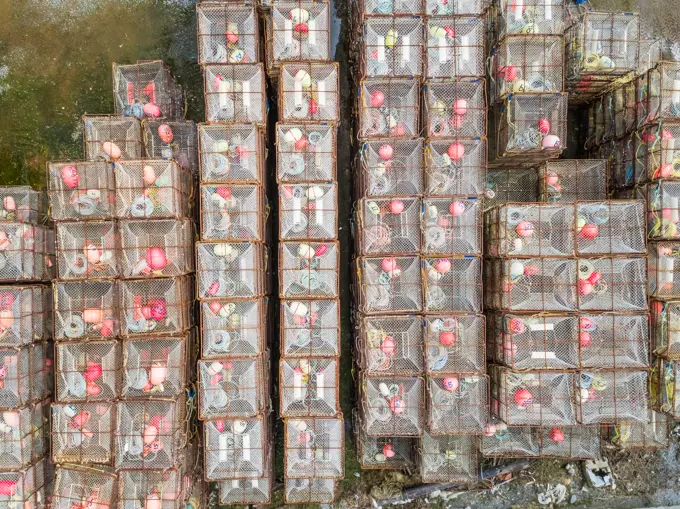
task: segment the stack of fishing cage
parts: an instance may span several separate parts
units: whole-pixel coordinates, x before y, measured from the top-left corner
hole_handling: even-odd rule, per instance
[[[270,502],[273,483],[273,436],[270,395],[271,386],[268,329],[270,276],[267,221],[270,208],[266,193],[266,138],[267,104],[264,66],[262,62],[258,14],[254,5],[235,2],[202,2],[197,5],[197,21],[199,61],[203,69],[206,121],[198,126],[199,148],[200,242],[196,244],[198,291],[200,306],[200,359],[198,363],[199,419],[203,420],[204,480],[218,483],[220,504],[261,504]]]
[[[193,451],[187,447],[189,425],[187,386],[190,382],[189,361],[193,304],[193,273],[191,201],[194,186],[190,135],[175,136],[171,121],[182,125],[183,108],[174,102],[178,91],[163,63],[153,62],[123,66],[114,64],[114,95],[118,116],[84,116],[85,161],[55,162],[47,164],[51,217],[55,223],[57,246],[57,279],[54,283],[55,401],[52,407],[52,460],[58,464],[55,477],[53,505],[65,508],[90,504],[153,507],[162,502],[179,509],[188,497],[194,474]],[[144,125],[171,149],[163,154],[145,150],[142,129],[139,117],[159,119],[159,125]]]
[[[3,454],[0,460],[0,483],[2,497],[10,504],[16,504],[33,509],[44,509],[52,480],[52,469],[48,458],[50,397],[52,393],[51,292],[47,283],[53,276],[53,238],[45,223],[46,202],[44,194],[25,186],[2,186],[0,190],[0,426],[2,430],[0,438]]]

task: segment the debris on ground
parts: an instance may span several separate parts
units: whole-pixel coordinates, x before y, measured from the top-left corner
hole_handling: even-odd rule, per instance
[[[538,500],[539,504],[544,505],[558,504],[564,501],[567,493],[567,489],[565,485],[560,483],[555,485],[549,484],[544,492],[538,494]]]
[[[585,477],[589,485],[594,488],[600,488],[610,486],[615,490],[615,482],[611,468],[607,459],[602,460],[588,460],[584,462],[583,469]]]

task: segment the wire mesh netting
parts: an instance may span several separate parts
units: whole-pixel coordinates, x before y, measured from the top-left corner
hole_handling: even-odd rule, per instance
[[[554,427],[535,428],[534,433],[537,435],[540,449],[540,456],[548,458],[593,459],[598,459],[601,457],[600,450],[600,426],[556,426]]]
[[[200,189],[201,219],[201,240],[211,240],[262,241],[264,237],[264,223],[266,219],[268,205],[262,189],[256,185],[223,185],[201,184]]]
[[[306,63],[288,63],[281,66],[278,86],[279,121],[310,121],[314,122],[325,121],[334,122],[339,121],[339,102],[340,98],[339,79],[339,68],[337,63]]]
[[[440,373],[484,373],[486,365],[485,350],[485,315],[469,315],[460,314],[445,316],[425,316],[424,325],[427,370],[430,375],[436,375]]]
[[[480,257],[472,256],[455,256],[443,258],[422,258],[423,301],[423,309],[425,313],[461,312],[482,312],[482,261]]]
[[[580,364],[584,368],[647,368],[649,360],[649,314],[581,314],[579,320]]]
[[[484,432],[486,423],[489,419],[488,410],[489,381],[488,377],[480,375],[460,374],[451,375],[438,374],[434,376],[428,376],[427,383],[427,417],[429,433],[439,435],[468,434],[480,434]]]
[[[422,75],[423,63],[422,59],[423,49],[423,20],[420,16],[398,17],[380,17],[367,18],[362,25],[361,48],[360,60],[363,77],[409,77]]]
[[[648,186],[646,191],[648,220],[648,238],[651,240],[676,239],[680,237],[680,231],[677,226],[680,216],[680,182],[662,180]]]
[[[265,125],[267,107],[265,77],[263,64],[216,64],[203,67],[206,120],[210,122],[239,123],[252,123],[260,125]]]
[[[310,478],[341,479],[344,475],[344,422],[342,415],[332,418],[322,418],[288,419],[284,420],[284,473],[287,478],[296,478],[301,479]]]
[[[182,394],[188,377],[187,354],[187,344],[189,337],[172,338],[130,339],[122,342],[123,356],[122,360],[123,376],[120,396],[127,399],[155,397],[168,397]]]
[[[563,0],[503,0],[498,7],[496,21],[500,37],[509,34],[520,34],[524,35],[547,34],[563,35],[567,16]]]
[[[415,315],[393,316],[364,317],[359,324],[359,333],[357,337],[357,347],[355,351],[359,364],[364,372],[370,376],[391,376],[412,375],[416,376],[422,374],[424,368],[423,353],[423,332],[422,317]]]
[[[119,509],[128,506],[143,507],[147,505],[156,505],[163,509],[179,509],[189,495],[191,479],[187,474],[186,478],[180,469],[175,468],[162,471],[120,471],[117,482]]]
[[[614,91],[615,125],[615,136],[621,137],[634,131],[637,126],[637,122],[638,106],[636,102],[637,93],[635,80],[621,85]]]
[[[413,467],[415,463],[415,455],[416,439],[405,437],[370,437],[366,435],[364,427],[361,422],[357,412],[354,417],[354,429],[356,433],[357,455],[359,463],[362,469],[386,469],[398,470],[409,469]]]
[[[423,4],[422,0],[363,0],[354,7],[360,12],[357,14],[363,17],[380,16],[390,15],[397,16],[414,16],[422,14],[423,8]]]
[[[58,221],[72,219],[105,219],[114,217],[115,210],[114,171],[110,164],[103,161],[92,162],[80,161],[71,161],[67,162],[54,162],[48,163],[48,194],[50,201],[50,218]]]
[[[422,289],[421,262],[419,257],[413,256],[409,257],[359,258],[356,261],[356,271],[358,294],[358,308],[362,313],[371,314],[385,314],[417,312],[422,311]]]
[[[650,181],[662,179],[669,180],[678,180],[680,176],[680,143],[678,139],[680,135],[680,122],[671,122],[663,121],[644,127],[639,134],[639,141],[636,156],[641,170],[640,177]],[[676,143],[679,147],[676,152]]]
[[[13,222],[15,221],[35,224],[43,220],[47,211],[47,203],[45,198],[45,194],[35,190],[28,186],[16,186],[6,185],[0,187],[0,222],[8,221]]]
[[[651,311],[653,347],[655,354],[673,360],[680,359],[680,301],[673,300],[668,302],[653,300],[651,302]]]
[[[282,298],[338,298],[340,257],[339,242],[333,242],[281,242],[279,246],[279,293]]]
[[[338,300],[317,300],[303,301],[284,300],[281,304],[281,322],[280,327],[281,355],[288,357],[336,357],[340,355],[340,308]]]
[[[48,242],[52,237],[47,230],[40,226],[16,222],[0,223],[0,282],[16,283],[23,281],[35,281],[50,279],[51,266],[54,262],[50,255],[54,248]]]
[[[421,200],[415,197],[404,198],[397,199],[362,199],[355,203],[358,254],[416,254],[420,252],[421,242],[421,226],[420,222]]]
[[[313,358],[284,359],[280,360],[279,373],[280,414],[283,417],[319,417],[334,416],[339,410],[339,364],[337,358]]]
[[[509,458],[540,457],[540,443],[534,431],[536,428],[526,427],[508,427],[503,421],[498,421],[491,425],[489,432],[480,438],[480,451],[483,456],[489,458]]]
[[[198,285],[198,299],[240,298],[250,298],[262,296],[264,289],[264,277],[265,267],[263,249],[261,245],[249,242],[228,243],[224,242],[200,242],[196,244],[197,252],[196,258]]]
[[[648,122],[652,122],[656,120],[680,120],[680,63],[676,62],[668,61],[666,62],[661,62],[653,69],[649,71],[647,79],[647,87],[645,96],[645,100],[642,105],[645,113],[644,121]]]
[[[56,372],[56,383],[55,400],[61,403],[88,401],[112,401],[120,394],[121,384],[121,353],[119,341],[98,341],[81,343],[58,343],[55,348]]]
[[[562,160],[549,161],[539,168],[539,181],[541,201],[554,202],[572,202],[578,200],[605,200],[607,196],[609,177],[609,164],[608,160],[584,159],[566,159]]]
[[[0,286],[0,346],[16,347],[29,344],[35,341],[45,341],[52,338],[52,293],[47,286],[31,285],[33,286]]]
[[[35,344],[18,348],[5,347],[0,349],[0,408],[13,410],[19,407],[42,400],[51,393],[47,381],[53,374],[46,360],[47,343],[35,343]]]
[[[52,461],[56,463],[99,464],[109,465],[113,459],[113,443],[115,404],[104,402],[90,403],[52,404],[52,431],[51,435]],[[58,492],[58,481],[55,485],[55,496]],[[69,504],[63,509],[71,509]]]
[[[636,422],[619,424],[605,428],[604,434],[612,444],[623,449],[644,449],[649,450],[662,449],[668,447],[671,421],[668,415],[654,410],[648,410],[649,418],[649,423],[642,423]]]
[[[489,169],[487,173],[484,205],[485,209],[491,208],[509,202],[518,202],[530,203],[539,201],[538,188],[538,173],[536,169]]]
[[[198,4],[197,10],[198,60],[199,64],[233,64],[259,62],[260,58],[260,43],[259,24],[255,5],[230,5],[226,3],[206,3]]]
[[[287,504],[309,503],[331,503],[335,500],[336,486],[336,480],[316,477],[315,478],[293,479],[289,478],[285,478],[284,485],[284,499]]]
[[[649,401],[648,392],[648,372],[640,370],[600,370],[596,371],[581,371],[578,375],[576,389],[576,400],[577,418],[580,424],[594,424],[628,422],[647,422],[649,417],[648,412]]]
[[[42,460],[34,464],[21,469],[16,469],[9,471],[0,472],[0,484],[6,487],[7,495],[3,495],[12,501],[11,503],[37,509],[44,509],[47,505],[47,491],[51,491],[51,471],[50,466],[46,461]]]
[[[423,253],[429,255],[458,255],[481,254],[482,248],[482,200],[474,198],[457,197],[454,201],[449,198],[424,198],[422,208]]]
[[[649,294],[654,297],[665,299],[670,299],[680,297],[680,281],[676,282],[674,262],[680,252],[680,245],[670,242],[656,242],[650,245],[648,263]]]
[[[227,419],[212,420],[204,422],[205,464],[204,476],[208,480],[251,479],[259,479],[266,475],[267,459],[269,446],[268,439],[268,425],[266,417],[260,416],[255,418]]]
[[[363,377],[360,386],[361,397],[359,398],[363,425],[367,435],[373,437],[416,437],[422,435],[425,417],[424,382],[421,377]]]
[[[446,482],[458,482],[462,483],[473,482],[478,479],[478,453],[475,436],[434,436],[425,431],[421,442],[419,454],[420,464],[420,472],[423,482],[427,483]]]
[[[285,185],[279,190],[279,240],[286,240],[307,239],[322,240],[337,239],[337,217],[338,201],[337,197],[338,189],[337,183],[333,182],[326,183]]]
[[[197,153],[197,130],[195,122],[186,121],[151,120],[147,119],[142,122],[142,131],[146,155],[151,158],[172,160],[176,161],[183,170],[190,171],[195,174],[198,170]]]
[[[198,127],[200,180],[204,183],[241,183],[264,184],[264,135],[261,129],[253,125],[200,124]]]
[[[389,78],[385,79],[378,79],[362,80],[360,86],[359,111],[359,137],[364,139],[386,137],[413,137],[419,134],[420,96],[420,81],[416,78],[404,79]]]
[[[139,159],[144,156],[140,121],[133,117],[111,116],[93,116],[83,115],[83,127],[84,151],[86,160],[98,160],[115,161],[120,160]]]
[[[637,162],[637,135],[635,133],[627,135],[615,142],[614,158],[611,162],[612,176],[612,186],[617,189],[629,187],[639,182],[645,178],[644,165]]]
[[[427,20],[425,28],[426,33],[425,46],[426,50],[425,73],[425,78],[442,78],[481,77],[485,76],[485,24],[482,17],[458,17],[434,17]]]
[[[435,195],[463,195],[467,196],[480,195],[484,192],[487,158],[486,141],[482,139],[434,139],[427,142],[425,146],[425,188],[428,194]]]
[[[591,311],[635,311],[647,309],[647,270],[646,257],[641,258],[610,258],[588,259],[582,258],[578,260],[578,278],[579,309]]]
[[[40,460],[48,454],[49,414],[49,401],[46,400],[35,404],[9,411],[4,412],[0,426],[6,433],[0,444],[2,455],[0,461],[0,468],[4,471],[12,469],[20,469],[26,467],[30,464]]]
[[[324,1],[302,0],[278,0],[273,4],[267,27],[267,47],[268,59],[273,67],[278,67],[281,63],[305,61],[326,62],[331,60],[330,41],[330,3]]]
[[[120,272],[117,253],[119,240],[116,224],[112,221],[72,221],[72,222],[58,222],[56,228],[58,276],[62,279],[92,279],[113,278],[118,276]]]
[[[358,194],[366,197],[403,195],[405,196],[423,194],[423,139],[415,138],[406,140],[394,139],[364,142],[360,149],[360,157],[359,175],[356,181],[360,189]]]
[[[59,281],[54,283],[54,340],[59,341],[100,339],[117,336],[119,331],[118,308],[118,289],[116,281],[81,281],[65,282]]]
[[[425,15],[431,16],[471,15],[475,16],[481,15],[487,7],[487,0],[426,0],[425,5]]]
[[[478,138],[487,136],[485,80],[481,78],[460,78],[452,80],[442,80],[426,81],[424,89],[425,108],[427,113],[426,124],[426,132],[429,137]]]
[[[215,359],[227,357],[253,357],[263,352],[266,344],[265,323],[268,301],[264,299],[232,300],[225,301],[219,300],[201,303],[201,356],[205,359]]]
[[[276,132],[277,183],[288,183],[316,181],[323,182],[335,180],[337,172],[336,166],[337,128],[335,124],[277,123]]]
[[[161,61],[138,61],[137,63],[128,65],[113,64],[113,75],[114,109],[115,113],[140,118],[149,117],[153,118],[162,117],[173,119],[181,119],[184,115],[184,97],[181,87],[173,80],[169,68]]]
[[[576,219],[576,250],[581,255],[630,255],[646,253],[645,203],[641,200],[576,202]]]
[[[235,479],[219,482],[219,502],[226,505],[235,504],[249,505],[250,504],[267,504],[271,502],[273,487],[274,476],[272,475],[273,453],[270,451],[264,476],[258,479]]]
[[[108,470],[78,467],[74,465],[58,465],[56,469],[52,499],[52,506],[56,509],[72,509],[73,506],[94,505],[105,507],[113,507],[116,502],[116,475]]]

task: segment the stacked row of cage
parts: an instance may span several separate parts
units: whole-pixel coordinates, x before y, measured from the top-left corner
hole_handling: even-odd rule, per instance
[[[273,482],[273,431],[271,415],[271,372],[269,349],[270,290],[269,211],[266,171],[266,129],[268,108],[264,67],[261,56],[259,15],[255,5],[245,3],[208,1],[197,4],[198,57],[203,71],[206,121],[198,126],[199,159],[200,240],[196,245],[200,330],[200,346],[198,366],[198,415],[203,427],[205,481],[218,483],[220,504],[265,504],[271,501]]]
[[[49,411],[53,377],[52,364],[53,355],[51,309],[52,292],[46,283],[53,277],[53,235],[45,221],[46,207],[45,195],[27,186],[2,186],[0,191],[0,402],[2,435],[0,441],[3,453],[0,463],[0,483],[4,488],[3,495],[8,504],[15,504],[38,509],[43,509],[51,492],[52,468],[49,462]]]
[[[85,160],[48,163],[48,183],[51,219],[55,222],[57,253],[57,277],[53,284],[55,359],[55,385],[52,409],[51,458],[56,465],[53,505],[66,508],[90,504],[153,507],[161,503],[180,508],[188,498],[195,473],[195,450],[187,446],[191,434],[191,369],[193,298],[193,221],[191,217],[195,164],[193,124],[183,122],[182,98],[166,67],[158,62],[114,66],[114,97],[118,116],[84,116]]]

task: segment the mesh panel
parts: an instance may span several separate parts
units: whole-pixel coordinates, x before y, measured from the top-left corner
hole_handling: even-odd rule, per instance
[[[103,161],[94,162],[76,161],[71,161],[60,163],[48,163],[48,181],[50,205],[50,218],[58,221],[70,219],[104,219],[113,217],[115,200],[114,189],[114,174],[110,164]]]
[[[266,199],[261,188],[255,185],[232,185],[226,186],[200,185],[201,203],[201,239],[206,240],[236,240],[263,241],[263,223],[266,219]]]
[[[577,251],[583,255],[593,255],[642,254],[646,252],[645,211],[644,200],[632,201],[581,202],[576,204],[577,220]]]
[[[339,411],[339,368],[337,359],[300,358],[302,359],[281,359],[280,364],[279,377],[280,413],[281,417],[316,417],[333,416]]]
[[[422,319],[414,315],[408,316],[387,316],[364,318],[360,325],[360,333],[356,353],[362,368],[367,375],[380,376],[420,375],[423,371],[423,336]]]
[[[392,469],[397,470],[410,469],[414,464],[414,456],[416,439],[401,437],[384,437],[376,438],[367,436],[357,413],[354,418],[354,429],[356,433],[356,439],[358,460],[362,469],[379,469],[383,470]]]
[[[45,362],[46,343],[37,343],[20,349],[14,348],[0,348],[0,408],[13,409],[44,399],[48,394],[46,383],[47,377],[51,372]]]
[[[198,360],[199,382],[199,418],[204,419],[245,417],[253,417],[264,409],[265,403],[264,395],[267,391],[269,374],[267,361],[260,356],[246,359],[232,358],[225,360]]]
[[[201,182],[224,183],[263,183],[264,140],[262,131],[256,126],[246,125],[215,125],[200,124],[198,128],[199,142],[199,155],[200,177]]]
[[[279,119],[283,121],[339,121],[339,77],[338,64],[291,63],[281,66],[279,81]]]
[[[643,165],[637,165],[637,137],[635,133],[616,142],[616,147],[614,160],[612,164],[612,182],[614,187],[618,188],[629,187],[642,180],[645,176]]]
[[[275,3],[272,7],[270,22],[268,26],[267,42],[271,60],[274,65],[289,61],[304,61],[325,62],[331,60],[330,45],[330,4],[326,2],[316,2],[309,0],[282,0]]]
[[[666,122],[660,122],[648,126],[642,130],[637,156],[646,174],[646,179],[650,181],[661,179],[676,180],[680,177],[680,141],[676,140],[680,137],[680,123],[673,124]]]
[[[388,257],[386,258],[360,258],[356,261],[359,295],[358,307],[362,313],[373,313],[418,312],[422,310],[422,282],[420,262],[419,257]]]
[[[44,219],[47,207],[44,193],[34,190],[27,186],[0,186],[0,201],[2,204],[0,211],[0,222],[8,221],[12,222],[14,221],[30,223],[38,223]],[[50,205],[54,209],[54,203]]]
[[[374,437],[421,436],[423,431],[425,406],[423,379],[418,377],[382,377],[380,378],[363,378],[361,388],[362,421],[367,435]]]
[[[616,425],[609,428],[609,440],[615,445],[623,449],[660,449],[668,447],[670,426],[670,419],[666,414],[650,410],[648,411],[649,419],[649,423],[625,423]]]
[[[103,507],[110,507],[114,504],[116,491],[115,486],[115,474],[88,468],[79,468],[75,466],[64,466],[58,465],[56,470],[52,500],[52,506],[56,509],[71,509],[75,506],[80,507],[84,505],[95,505]]]
[[[335,480],[331,479],[315,478],[295,479],[285,478],[284,483],[284,496],[285,502],[289,504],[304,503],[333,503],[336,491]]]
[[[578,259],[578,270],[579,310],[616,311],[647,310],[647,275],[646,258],[604,258],[602,259]]]
[[[361,15],[368,17],[374,15],[380,16],[389,15],[418,15],[422,14],[423,5],[421,0],[364,0],[360,4]]]
[[[198,58],[199,64],[232,64],[254,62],[259,61],[260,54],[259,49],[259,25],[255,6],[219,3],[221,4],[198,4],[197,9]]]
[[[416,136],[420,133],[419,126],[420,104],[419,98],[420,80],[413,79],[381,79],[363,80],[360,85],[359,116],[360,125],[358,134],[360,138],[401,137],[411,137]]]
[[[613,90],[608,92],[602,98],[604,110],[604,131],[602,137],[603,142],[610,141],[615,135],[615,103]]]
[[[120,365],[121,353],[118,341],[100,341],[91,343],[60,343],[56,345],[56,400],[62,403],[82,401],[110,401],[119,395],[120,387]]]
[[[632,81],[619,86],[614,92],[615,122],[615,136],[620,137],[632,132],[637,125],[636,83]]]
[[[428,372],[432,375],[439,373],[483,373],[486,367],[485,348],[485,315],[453,315],[451,316],[429,316],[425,318],[426,359]]]
[[[208,421],[204,423],[205,443],[204,457],[205,461],[205,476],[207,480],[218,480],[239,478],[244,479],[262,478],[265,473],[267,450],[267,431],[266,420],[261,417],[251,419],[223,420]]]
[[[340,355],[340,331],[339,302],[335,300],[313,300],[311,301],[283,301],[281,307],[281,355],[288,357],[307,357],[313,355],[319,357],[335,357]]]
[[[266,342],[265,321],[267,305],[267,301],[263,299],[255,300],[231,301],[213,301],[201,303],[201,340],[202,344],[201,357],[209,359],[228,357],[238,357],[255,356],[264,351]]]
[[[481,269],[482,263],[481,258],[472,256],[462,257],[430,258],[423,258],[424,312],[429,313],[438,313],[454,311],[467,312],[480,312],[482,308],[482,278]]]
[[[171,469],[163,471],[123,471],[118,474],[118,480],[117,484],[119,497],[118,509],[124,509],[128,507],[143,507],[156,504],[162,509],[179,509],[188,495],[188,487],[184,485],[181,472],[176,469]]]
[[[276,132],[277,182],[288,182],[323,181],[335,180],[337,176],[336,161],[337,139],[337,127],[333,124],[297,124],[277,123]]]
[[[516,458],[529,457],[540,457],[540,444],[533,428],[527,427],[509,427],[504,423],[500,422],[493,426],[495,428],[493,434],[485,434],[480,440],[480,451],[484,457]]]
[[[226,64],[222,65],[212,65],[203,67],[206,120],[210,122],[249,123],[264,124],[266,115],[266,94],[263,64],[241,64],[235,65]]]
[[[678,244],[667,242],[657,242],[650,246],[648,262],[649,280],[649,292],[652,296],[666,299],[671,298],[680,297],[680,282],[676,282],[674,262],[678,254]]]
[[[264,280],[263,267],[264,269],[262,249],[260,245],[248,242],[238,243],[212,243],[200,242],[196,244],[197,254],[198,298],[214,298],[235,297],[250,298],[260,296],[263,291]]]
[[[121,397],[130,399],[135,398],[164,397],[182,394],[185,386],[187,374],[187,338],[158,338],[149,340],[145,339],[135,339],[123,341],[123,375]]]
[[[489,169],[487,174],[486,185],[487,185],[484,205],[485,209],[509,202],[522,202],[529,203],[539,201],[538,192],[538,175],[536,169],[495,169],[493,170]]]
[[[680,68],[680,64],[675,62],[660,62],[656,68],[649,71],[648,80],[648,91],[646,105],[645,103],[647,116],[644,119],[649,122],[659,119],[674,121],[680,119],[680,80],[678,79]]]
[[[652,301],[651,305],[652,313],[652,326],[654,349],[655,354],[671,359],[680,359],[680,302],[676,301],[667,302],[657,301]]]
[[[498,10],[497,19],[500,37],[507,34],[521,34],[525,35],[540,34],[551,34],[562,35],[564,31],[566,14],[564,3],[560,0],[525,0],[521,2],[505,0],[500,3]]]
[[[3,496],[9,499],[6,503],[9,505],[20,505],[27,508],[44,509],[46,506],[46,489],[50,480],[46,478],[46,474],[45,470],[50,468],[46,461],[41,461],[24,469],[0,473],[0,484],[6,487],[7,494]]]
[[[450,198],[424,198],[423,203],[422,225],[423,233],[423,253],[430,255],[481,254],[482,246],[482,200],[460,197],[452,201]]]
[[[426,0],[425,5],[425,14],[432,16],[463,15],[481,15],[487,7],[486,0]]]
[[[115,406],[108,403],[93,403],[55,404],[52,407],[52,432],[51,436],[52,456],[52,461],[56,463],[69,462],[84,464],[98,463],[103,464],[110,464],[113,457],[113,438]],[[55,483],[55,494],[59,492]],[[70,509],[69,505],[64,509]]]
[[[421,202],[420,198],[404,198],[400,199],[387,199],[359,200],[355,205],[357,212],[357,223],[356,227],[360,254],[417,254],[420,250],[421,227],[420,222]]]
[[[485,25],[482,17],[457,17],[453,18],[429,18],[426,25],[427,38],[425,42],[427,59],[425,76],[429,78],[483,77],[485,73]]]
[[[80,281],[76,282],[54,282],[54,339],[58,341],[98,339],[117,336],[119,332],[118,309],[118,290],[117,283],[113,281]]]
[[[432,436],[426,432],[423,436],[420,454],[420,471],[423,482],[429,483],[442,482],[459,482],[463,483],[476,481],[478,477],[478,455],[475,436]]]
[[[425,174],[427,194],[438,195],[479,195],[483,193],[485,188],[485,177],[487,161],[486,141],[482,139],[470,140],[457,139],[453,140],[442,140],[430,140],[426,145],[425,152]]]
[[[116,114],[120,114],[142,118],[146,116],[153,117],[163,117],[173,119],[183,118],[184,112],[184,100],[181,88],[174,82],[169,69],[162,61],[150,61],[127,65],[113,64],[114,109]]]
[[[426,82],[424,91],[425,105],[427,109],[426,130],[429,137],[437,137],[476,138],[487,136],[485,83],[484,79],[468,78],[460,78],[453,80],[430,81]]]
[[[49,260],[47,256],[49,246],[46,241],[48,239],[46,230],[39,226],[25,224],[14,222],[2,223],[2,231],[0,231],[0,282],[7,282],[16,283],[21,281],[49,279],[47,272],[46,264]]]
[[[336,479],[341,479],[344,475],[344,422],[342,416],[335,418],[310,418],[302,420],[296,420],[288,419],[284,421],[284,472],[286,477],[302,479],[310,477]]]
[[[680,213],[680,206],[678,205],[680,197],[680,182],[672,182],[663,180],[653,184],[649,184],[647,192],[648,224],[648,235],[651,240],[669,239],[671,240],[680,237],[680,232],[677,226],[677,220]]]
[[[108,161],[136,159],[140,159],[143,155],[143,149],[141,127],[139,120],[135,118],[111,116],[88,116],[83,116],[84,131],[85,159],[90,160],[96,160],[103,159]]]
[[[423,23],[421,17],[406,17],[402,18],[390,17],[378,17],[366,19],[363,24],[361,59],[363,77],[409,77],[422,75],[422,67],[423,39],[422,41]]]
[[[540,428],[535,431],[540,436],[541,452],[541,457],[571,458],[588,459],[600,459],[600,430],[599,426],[584,426],[564,427],[560,426],[549,428]]]
[[[338,296],[339,276],[339,242],[315,243],[281,242],[279,246],[279,289],[281,297],[292,298],[332,298]]]
[[[283,240],[306,239],[337,239],[337,183],[320,183],[311,185],[302,184],[282,186],[279,192],[279,238]]]
[[[643,371],[605,370],[601,371],[580,371],[576,395],[577,419],[582,424],[610,423],[619,422],[648,422],[648,371]]]
[[[196,124],[190,121],[182,122],[178,121],[144,120],[142,126],[145,150],[148,157],[153,158],[172,159],[176,161],[183,170],[190,170],[195,174],[198,168],[197,157],[197,141]]]
[[[0,286],[0,346],[12,347],[25,345],[35,341],[50,340],[52,335],[51,292],[49,288],[44,286]]]
[[[252,504],[266,504],[270,503],[273,489],[273,477],[271,467],[272,459],[271,450],[265,470],[265,475],[259,479],[235,479],[219,482],[219,500],[221,504],[241,504],[245,505]]]
[[[452,376],[443,376],[439,375],[435,377],[428,377],[427,393],[428,397],[428,426],[431,434],[482,434],[485,430],[485,425],[489,418],[488,409],[488,396],[489,384],[488,377],[476,375]]]
[[[379,141],[364,142],[360,150],[361,163],[359,173],[360,185],[363,189],[361,194],[365,196],[383,196],[423,194],[423,139],[417,139],[403,140],[395,139]]]
[[[9,411],[3,412],[3,417],[0,426],[5,433],[0,441],[0,469],[4,470],[24,468],[33,462],[42,458],[47,454],[49,426],[49,403],[45,401],[33,405]]]
[[[565,159],[563,160],[549,161],[539,169],[540,177],[539,181],[541,201],[554,202],[572,202],[578,200],[605,200],[607,196],[608,170],[608,161],[604,160],[582,159]]]
[[[114,221],[98,221],[96,222],[59,222],[56,227],[57,243],[57,254],[58,274],[61,279],[76,279],[113,278],[119,275],[118,258],[116,254],[117,248],[117,229]]]

